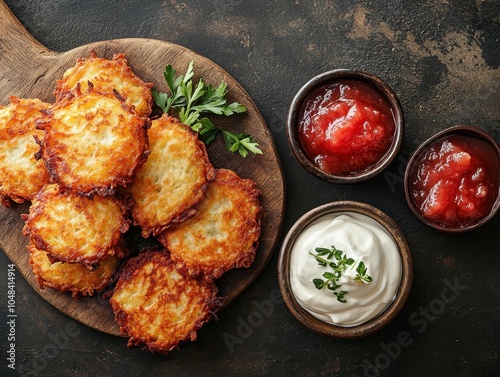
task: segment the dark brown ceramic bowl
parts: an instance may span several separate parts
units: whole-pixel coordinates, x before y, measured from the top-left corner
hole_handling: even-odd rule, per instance
[[[288,308],[298,321],[308,328],[317,333],[337,338],[360,338],[371,334],[379,330],[392,321],[404,306],[410,293],[413,279],[413,266],[412,257],[409,246],[403,233],[397,224],[386,214],[373,206],[363,203],[351,201],[339,201],[325,204],[311,210],[298,219],[286,235],[279,253],[278,270],[279,287],[285,302]],[[306,311],[297,301],[291,289],[290,280],[290,259],[293,246],[298,236],[306,227],[319,218],[325,215],[340,212],[353,212],[365,215],[380,223],[389,233],[397,244],[402,263],[402,275],[399,287],[394,301],[378,316],[360,325],[349,327],[343,327],[323,322]]]
[[[298,160],[307,171],[319,178],[329,182],[341,184],[348,184],[360,182],[371,178],[381,173],[393,160],[399,151],[403,140],[404,128],[404,117],[401,105],[394,91],[380,78],[364,71],[354,70],[337,69],[320,74],[308,81],[297,93],[292,101],[288,112],[286,128],[289,144],[294,154]],[[326,84],[347,79],[362,82],[367,84],[378,91],[387,101],[392,111],[395,123],[395,132],[393,141],[391,147],[381,160],[380,160],[370,168],[352,173],[348,175],[335,175],[329,174],[320,169],[317,164],[310,160],[304,151],[301,145],[298,134],[298,128],[299,118],[302,106],[308,95],[314,90]]]
[[[446,129],[436,134],[424,142],[412,155],[405,171],[404,184],[405,195],[408,206],[418,219],[427,225],[440,231],[448,233],[460,233],[469,231],[483,225],[496,215],[500,206],[500,173],[497,177],[497,182],[499,182],[499,186],[496,199],[490,212],[487,216],[467,226],[459,228],[450,228],[431,221],[425,218],[415,206],[411,198],[410,178],[413,170],[417,168],[416,164],[423,153],[434,143],[448,136],[455,135],[460,135],[485,141],[493,147],[497,154],[497,159],[500,165],[500,149],[499,145],[493,137],[483,130],[475,126],[463,125],[458,125]]]

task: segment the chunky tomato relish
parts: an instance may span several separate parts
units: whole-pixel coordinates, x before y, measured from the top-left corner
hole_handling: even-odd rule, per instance
[[[416,160],[416,164],[410,173],[409,187],[412,200],[415,206],[425,218],[443,227],[458,229],[472,225],[489,214],[498,195],[499,175],[499,163],[496,151],[492,145],[481,139],[459,135],[453,135],[437,141],[433,144]]]
[[[348,79],[329,83],[311,92],[305,100],[299,115],[299,140],[305,153],[320,169],[329,174],[342,175],[353,175],[368,169],[381,160],[391,147],[395,132],[395,124],[394,117],[388,102],[381,93],[367,83]]]

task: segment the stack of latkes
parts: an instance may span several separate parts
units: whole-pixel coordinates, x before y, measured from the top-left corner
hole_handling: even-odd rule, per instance
[[[149,119],[152,108],[151,84],[143,82],[130,68],[123,54],[116,55],[110,60],[97,57],[93,51],[89,58],[79,59],[56,84],[56,103],[48,104],[36,99],[11,98],[11,104],[0,108],[0,200],[4,206],[31,200],[30,213],[23,215],[25,225],[22,232],[29,238],[30,263],[41,287],[49,287],[77,295],[93,295],[116,282],[110,301],[120,328],[129,338],[129,346],[142,346],[146,349],[166,353],[177,347],[180,341],[196,338],[196,331],[215,314],[220,305],[215,280],[230,269],[251,266],[260,238],[263,212],[259,199],[261,193],[254,182],[226,169],[214,169],[203,144],[192,129],[166,114],[153,120]],[[143,237],[156,237],[163,247],[159,250],[130,255],[123,236],[131,223],[140,228]]]

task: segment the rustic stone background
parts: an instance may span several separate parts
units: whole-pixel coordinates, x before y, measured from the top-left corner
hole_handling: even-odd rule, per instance
[[[407,305],[393,322],[377,334],[358,340],[334,340],[312,333],[297,322],[279,300],[276,267],[278,250],[262,275],[213,322],[204,327],[195,343],[182,345],[180,350],[164,357],[126,348],[126,339],[109,336],[77,324],[41,299],[19,275],[17,281],[17,364],[35,376],[108,376],[167,375],[246,376],[251,375],[292,376],[495,376],[499,369],[500,325],[499,249],[496,237],[500,222],[498,216],[486,226],[467,234],[449,235],[439,233],[423,225],[411,214],[404,200],[402,175],[406,161],[418,145],[436,132],[455,124],[469,124],[479,126],[500,140],[500,8],[497,0],[347,1],[253,1],[231,0],[203,1],[93,0],[89,1],[5,0],[7,4],[34,37],[53,51],[65,51],[89,42],[126,37],[141,37],[165,40],[185,46],[213,60],[237,79],[255,101],[271,129],[286,174],[288,198],[284,232],[307,210],[330,201],[346,199],[368,202],[392,216],[406,233],[414,258],[414,286]],[[400,155],[385,174],[365,183],[353,186],[332,185],[310,176],[295,160],[288,146],[284,129],[288,105],[301,85],[317,73],[336,68],[353,68],[365,70],[380,76],[396,91],[402,103],[406,119],[405,141]],[[1,348],[0,375],[5,376],[6,300],[3,287],[0,292],[0,342]],[[461,285],[454,301],[447,303],[440,301],[446,282]],[[0,287],[6,286],[7,258],[0,252]]]

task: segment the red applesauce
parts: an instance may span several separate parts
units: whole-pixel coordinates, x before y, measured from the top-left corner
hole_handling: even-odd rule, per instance
[[[311,92],[306,98],[299,114],[299,125],[298,134],[301,145],[306,155],[323,171],[329,174],[342,175],[350,175],[358,173],[370,168],[383,158],[390,148],[394,138],[395,126],[393,114],[387,101],[376,89],[366,83],[353,80],[344,80],[328,83]]]
[[[423,216],[434,223],[444,227],[457,229],[472,225],[489,214],[498,195],[499,175],[499,163],[496,151],[491,144],[481,139],[459,135],[452,135],[437,141],[428,148],[416,162],[415,166],[411,172],[409,184],[411,198],[415,206]]]

